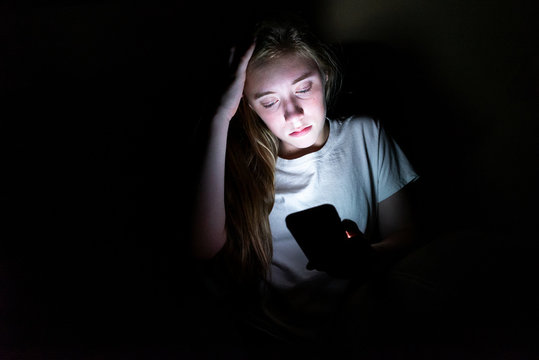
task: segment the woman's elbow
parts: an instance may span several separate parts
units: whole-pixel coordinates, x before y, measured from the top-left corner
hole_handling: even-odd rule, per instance
[[[215,237],[210,238],[206,237],[194,237],[191,246],[191,254],[195,259],[204,260],[209,260],[213,258],[220,252],[223,247],[225,243],[226,239],[217,239],[217,241]],[[211,239],[213,241],[208,241]]]

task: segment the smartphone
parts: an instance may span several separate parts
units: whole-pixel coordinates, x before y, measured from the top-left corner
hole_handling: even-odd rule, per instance
[[[342,250],[342,246],[345,240],[345,232],[339,215],[335,207],[330,204],[324,204],[297,212],[289,214],[285,219],[286,224],[294,238],[310,262],[320,264],[325,263],[334,258],[337,253]]]

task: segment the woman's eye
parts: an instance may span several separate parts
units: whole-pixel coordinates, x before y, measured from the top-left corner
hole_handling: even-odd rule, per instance
[[[265,108],[269,108],[273,106],[273,105],[277,103],[277,101],[273,101],[266,103],[262,103],[262,106]]]
[[[302,94],[306,93],[310,91],[312,86],[310,85],[308,86],[307,86],[301,89],[296,91],[296,93]]]

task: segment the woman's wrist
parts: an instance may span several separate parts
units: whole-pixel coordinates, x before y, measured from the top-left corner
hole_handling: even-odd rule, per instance
[[[214,121],[218,121],[225,122],[227,125],[231,121],[234,115],[227,109],[225,107],[219,106],[216,111],[213,117]]]

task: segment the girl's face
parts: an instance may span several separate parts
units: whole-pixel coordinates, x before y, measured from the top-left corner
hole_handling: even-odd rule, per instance
[[[245,96],[250,106],[259,116],[274,135],[280,140],[279,155],[286,158],[298,157],[306,153],[318,150],[326,141],[329,130],[325,125],[326,112],[325,91],[325,81],[322,77],[318,67],[314,61],[305,57],[295,54],[287,54],[256,67],[248,67],[244,91]]]

